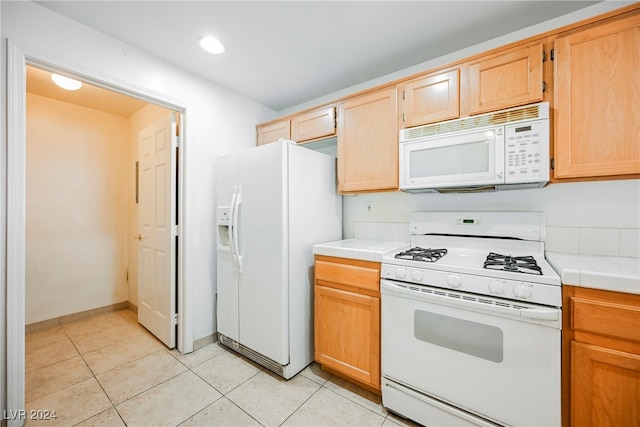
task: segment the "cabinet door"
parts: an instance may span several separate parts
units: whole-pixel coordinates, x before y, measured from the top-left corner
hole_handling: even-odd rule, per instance
[[[409,82],[401,87],[403,95],[402,103],[403,107],[403,123],[405,128],[442,121],[459,118],[460,114],[460,95],[459,91],[460,69],[426,76]]]
[[[554,48],[556,129],[555,142],[555,176],[559,178],[610,176],[640,173],[640,14],[594,27],[556,39]]]
[[[477,114],[542,101],[543,97],[543,47],[542,42],[534,45],[519,48],[487,56],[469,64],[469,76],[468,97],[470,114]]]
[[[339,105],[338,114],[338,192],[343,193],[351,193],[369,191],[393,190],[398,188],[398,142],[399,138],[397,120],[397,88],[389,88],[380,90],[353,98]]]
[[[571,412],[570,418],[572,426],[581,427],[602,427],[635,426],[640,425],[640,355],[623,352],[592,345],[572,342],[572,353]]]
[[[335,135],[336,131],[335,114],[335,106],[329,107],[300,114],[292,118],[291,123],[291,139],[297,142],[302,142]]]
[[[281,138],[286,139],[290,139],[290,120],[284,120],[272,124],[260,126],[257,129],[257,145],[262,145],[268,143],[277,141]]]
[[[322,365],[376,388],[380,389],[380,298],[322,286],[315,286],[315,360]]]

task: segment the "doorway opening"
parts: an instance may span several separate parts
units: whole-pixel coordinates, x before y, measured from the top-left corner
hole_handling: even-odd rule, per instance
[[[72,76],[97,87],[133,97],[147,103],[179,113],[181,134],[186,135],[185,121],[189,114],[186,105],[168,97],[104,75],[99,72],[80,68],[73,64],[67,64],[55,58],[48,58],[36,53],[31,53],[8,41],[8,66],[7,81],[8,85],[7,154],[7,263],[6,325],[7,409],[24,409],[25,385],[25,294],[26,272],[25,268],[26,246],[26,175],[27,169],[26,118],[27,95],[26,90],[27,75],[26,70],[28,65],[44,70]],[[193,351],[192,332],[185,326],[190,325],[187,292],[183,284],[182,262],[178,262],[175,273],[176,280],[178,313],[183,321],[177,326],[178,334],[177,349],[184,353]],[[184,175],[186,159],[184,143],[180,143],[179,163],[176,188],[184,186]],[[180,235],[175,252],[169,256],[183,261],[185,241]],[[183,219],[183,191],[176,191],[177,197],[175,210]],[[171,227],[177,232],[180,227]]]
[[[25,313],[27,333],[93,313],[126,307],[138,313],[139,295],[143,295],[139,321],[170,348],[175,347],[175,272],[169,271],[162,277],[150,277],[159,269],[148,267],[154,263],[168,263],[166,267],[176,271],[176,242],[170,226],[178,224],[176,192],[178,180],[176,163],[179,148],[173,141],[179,137],[179,113],[129,96],[84,83],[79,89],[65,90],[54,83],[54,72],[27,65],[26,166],[26,286]],[[140,145],[149,137],[156,138],[151,146],[167,147],[162,162],[154,171],[143,167],[142,189],[139,180]],[[157,252],[159,243],[149,244],[153,235],[140,218],[171,220],[171,224],[158,224],[167,229],[162,246],[162,254],[144,262],[146,269],[139,269],[138,253],[145,254]],[[155,280],[165,282],[163,290],[149,284]],[[163,301],[167,307],[157,307]],[[139,209],[141,200],[145,209]]]

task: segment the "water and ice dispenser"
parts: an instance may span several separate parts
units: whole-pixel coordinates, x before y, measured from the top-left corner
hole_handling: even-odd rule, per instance
[[[217,243],[219,247],[224,248],[230,248],[229,230],[231,223],[231,210],[229,206],[222,206],[217,208]]]

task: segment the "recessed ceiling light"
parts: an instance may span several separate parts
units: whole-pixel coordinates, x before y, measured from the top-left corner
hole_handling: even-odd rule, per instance
[[[67,90],[77,90],[82,87],[83,83],[80,81],[63,76],[56,74],[51,74],[51,78],[54,83],[60,87]]]
[[[215,54],[220,54],[224,52],[225,48],[223,44],[216,38],[212,36],[205,36],[200,39],[199,43],[202,49],[208,52]]]

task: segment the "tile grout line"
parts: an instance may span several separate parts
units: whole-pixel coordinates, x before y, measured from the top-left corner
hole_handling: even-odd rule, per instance
[[[315,395],[317,394],[319,390],[323,388],[323,384],[319,384],[319,387],[303,402],[281,423],[278,425],[282,426],[289,419],[307,402]],[[306,378],[310,381],[314,382],[316,384],[314,381],[306,377],[304,378]]]
[[[211,384],[204,378],[203,378],[196,372],[192,369],[214,359],[224,353],[217,354],[191,367],[188,366],[184,363],[177,357],[171,353],[171,349],[169,352],[172,356],[186,367],[188,371],[192,373],[203,381],[214,390],[220,394],[221,396],[197,412],[189,416],[176,425],[178,426],[206,410],[209,407],[217,402],[221,399],[227,396]],[[250,415],[238,407],[242,411],[253,419]],[[236,406],[234,402],[227,398],[230,402]],[[254,376],[258,374],[257,372]]]
[[[378,413],[364,405],[363,405],[357,401],[350,398],[339,393],[332,389],[327,387],[323,384],[321,388],[323,387],[327,390],[330,391],[338,396],[339,396],[348,400],[353,403],[358,405],[362,408],[366,409],[374,414],[379,416],[383,418],[383,423],[387,418],[389,414],[389,410],[388,412],[384,407],[382,407],[387,413],[386,415],[382,415]],[[325,383],[330,381],[328,379]]]
[[[92,368],[89,365],[83,355],[77,347],[72,338],[67,334],[67,336],[89,370],[93,376],[93,378],[100,388],[106,397],[108,399],[112,409],[116,412],[117,416],[121,419],[124,425],[127,426],[126,422],[124,420],[121,415],[117,410],[112,400],[106,391],[103,386],[97,378],[96,374]],[[108,408],[96,414],[94,414],[74,425],[82,423],[109,410],[111,408]],[[65,331],[66,334],[66,328]]]

